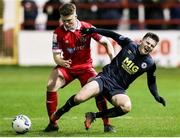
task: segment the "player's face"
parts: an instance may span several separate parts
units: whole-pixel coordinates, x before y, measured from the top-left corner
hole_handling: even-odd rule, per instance
[[[65,16],[61,16],[61,21],[62,19],[63,24],[67,30],[74,30],[76,28],[77,24],[77,15],[75,14],[71,15]]]
[[[154,48],[156,47],[157,43],[155,40],[149,37],[146,38],[142,40],[141,41],[140,45],[139,46],[139,50],[140,54],[145,55],[146,55],[153,51]]]

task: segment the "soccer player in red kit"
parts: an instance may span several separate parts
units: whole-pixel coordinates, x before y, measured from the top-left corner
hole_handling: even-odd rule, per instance
[[[110,42],[107,38],[96,33],[88,35],[81,35],[80,30],[84,28],[89,28],[93,26],[88,23],[77,20],[76,7],[73,3],[67,3],[62,5],[59,10],[61,18],[63,24],[55,29],[53,36],[53,44],[52,48],[54,60],[57,65],[52,71],[49,78],[47,86],[46,105],[48,113],[49,121],[51,117],[56,110],[58,98],[57,97],[57,91],[65,86],[75,79],[79,80],[83,87],[89,80],[97,75],[97,74],[92,65],[90,43],[92,37],[94,39],[105,47],[108,55],[112,60],[114,56],[114,50]],[[103,96],[98,96],[96,99],[96,104],[100,112],[101,111],[107,109],[107,105],[106,100]],[[58,128],[57,122],[50,121],[48,125],[45,129],[45,132],[58,131],[59,127]],[[114,132],[114,130],[110,123],[108,118],[102,118],[104,125],[104,132]]]

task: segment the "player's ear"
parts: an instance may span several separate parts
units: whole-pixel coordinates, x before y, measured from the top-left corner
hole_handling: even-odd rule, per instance
[[[78,18],[77,17],[77,13],[75,12],[74,12],[74,17]]]
[[[142,42],[142,40],[141,40],[138,42],[139,46]]]

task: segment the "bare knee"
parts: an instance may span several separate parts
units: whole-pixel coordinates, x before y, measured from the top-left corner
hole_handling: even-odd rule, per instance
[[[81,103],[86,100],[85,99],[85,98],[82,94],[78,94],[74,97],[74,101],[77,103]]]
[[[120,107],[123,111],[123,112],[127,113],[131,111],[131,101],[129,97],[127,95],[123,94],[116,94],[118,95],[114,95],[112,98],[112,100],[113,104],[117,107]]]
[[[55,84],[52,83],[48,83],[47,87],[47,91],[57,91],[57,89],[55,89]]]
[[[47,87],[47,91],[56,91],[60,88],[65,84],[65,81],[60,78],[56,78],[54,79],[50,79],[48,82]]]
[[[122,110],[126,113],[130,112],[131,110],[131,102],[130,101],[126,101],[123,105],[120,106]]]

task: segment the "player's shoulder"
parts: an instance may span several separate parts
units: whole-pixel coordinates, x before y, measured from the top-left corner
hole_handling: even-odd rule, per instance
[[[56,34],[61,33],[65,31],[63,26],[58,26],[54,31],[54,33],[58,33]]]
[[[146,62],[147,60],[148,64],[153,65],[155,64],[155,61],[149,53],[146,57]]]
[[[136,54],[138,50],[138,46],[137,43],[134,42],[128,39],[127,42],[127,47],[125,48],[127,48],[133,52],[135,54]]]
[[[92,24],[89,23],[84,21],[80,21],[82,27],[84,28],[88,28],[92,27]]]

